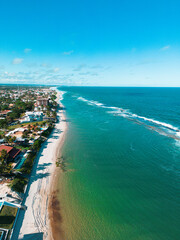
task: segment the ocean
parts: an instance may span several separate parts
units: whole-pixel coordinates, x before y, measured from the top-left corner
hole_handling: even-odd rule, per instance
[[[180,164],[180,88],[136,88],[92,87],[62,87],[58,89],[64,91],[62,104],[65,106],[68,123],[68,130],[62,152],[66,170],[62,175],[59,184],[59,195],[62,218],[62,223],[66,239],[71,240],[180,240],[180,207],[179,194],[180,186],[179,182]]]

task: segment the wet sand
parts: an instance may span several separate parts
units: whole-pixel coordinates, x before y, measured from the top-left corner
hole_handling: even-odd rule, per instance
[[[58,183],[62,173],[62,169],[60,167],[56,167],[54,171],[53,178],[51,184],[49,203],[48,209],[50,225],[52,237],[53,240],[64,240],[64,233],[62,227],[62,220],[60,203],[58,198],[59,190],[59,185]],[[61,151],[65,138],[65,134],[64,134],[62,139],[59,139],[59,144],[57,149],[56,150],[56,159],[61,157]],[[65,132],[67,128],[67,124],[66,122],[66,127]],[[65,117],[64,115],[64,119],[65,121]]]

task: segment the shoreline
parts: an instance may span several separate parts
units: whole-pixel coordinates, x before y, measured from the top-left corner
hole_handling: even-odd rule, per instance
[[[56,160],[60,153],[64,141],[67,125],[64,113],[64,109],[61,109],[62,104],[61,103],[63,92],[56,89],[57,93],[57,98],[56,100],[59,106],[57,113],[57,118],[58,120],[55,124],[53,131],[48,138],[43,144],[39,152],[36,157],[36,160],[33,167],[31,176],[24,197],[23,204],[27,207],[26,211],[20,209],[20,212],[13,236],[13,239],[21,239],[28,238],[32,239],[38,237],[48,240],[53,239],[63,239],[62,231],[59,231],[59,228],[54,229],[54,219],[60,216],[59,209],[57,212],[57,205],[56,196],[58,177],[60,174],[61,169],[56,166]],[[59,237],[61,234],[61,238]]]
[[[56,167],[56,165],[55,165],[50,186],[50,192],[49,190],[50,199],[48,208],[49,220],[49,226],[51,230],[51,239],[56,240],[63,240],[64,238],[64,233],[62,227],[61,229],[62,217],[60,211],[60,203],[58,198],[59,186],[58,182],[60,176],[61,178],[62,170],[60,167]],[[59,142],[57,145],[56,151],[55,153],[56,159],[62,156],[62,148],[65,140],[67,128],[67,124],[65,115],[64,113],[62,114],[61,121],[65,121],[65,127],[63,136],[60,139],[59,137]],[[60,100],[57,99],[58,104],[59,102],[60,108],[64,107],[60,101]],[[62,108],[62,112],[63,112],[63,110]]]

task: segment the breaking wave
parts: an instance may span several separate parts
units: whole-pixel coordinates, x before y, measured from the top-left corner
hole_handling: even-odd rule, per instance
[[[99,101],[88,100],[82,97],[78,97],[77,99],[81,101],[85,102],[89,105],[99,107],[106,109],[107,109],[107,113],[126,118],[132,120],[137,123],[145,125],[145,126],[158,132],[169,137],[171,137],[177,140],[180,140],[180,129],[170,124],[149,118],[132,113],[127,109],[119,108],[120,107],[107,106],[102,103],[98,102]]]
[[[86,102],[87,102],[88,105],[92,105],[101,106],[105,106],[103,104],[96,101],[91,100],[91,101],[86,99],[82,97],[78,97],[78,101],[79,100]]]

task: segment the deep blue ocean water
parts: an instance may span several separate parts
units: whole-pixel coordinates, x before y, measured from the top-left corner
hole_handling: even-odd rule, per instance
[[[119,240],[151,240],[173,240],[180,239],[179,199],[180,141],[180,88],[123,88],[101,87],[64,87],[59,89],[65,92],[63,102],[68,120],[68,131],[63,150],[63,154],[67,168],[63,178],[62,194],[60,194],[60,201],[64,210],[63,218],[65,229],[66,239]]]

